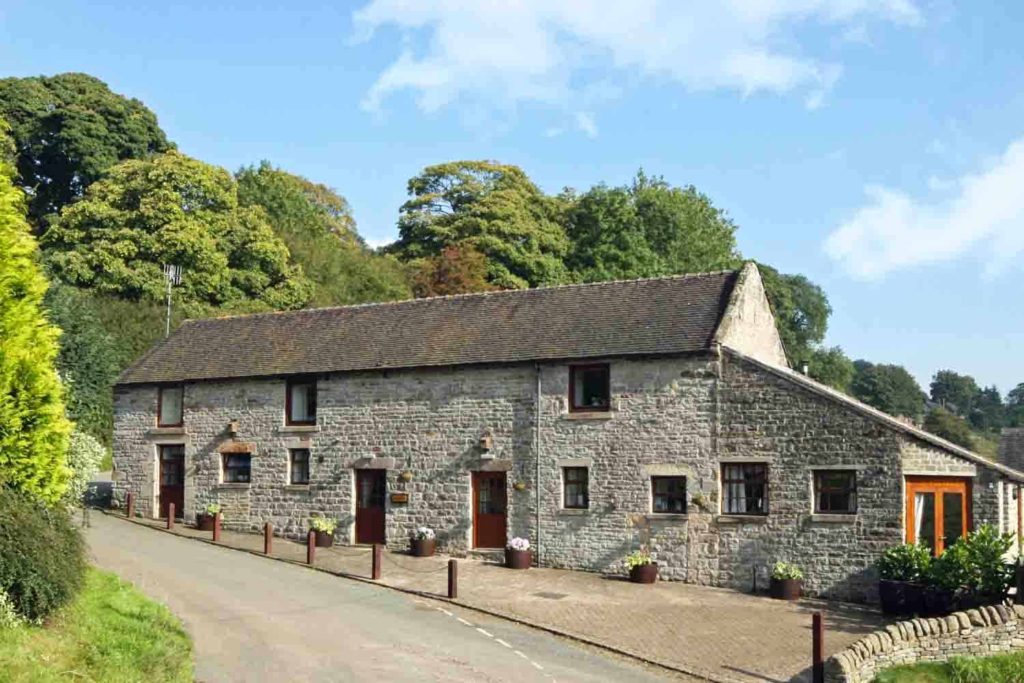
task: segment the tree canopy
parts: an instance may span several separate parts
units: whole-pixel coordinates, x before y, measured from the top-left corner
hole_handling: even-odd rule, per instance
[[[358,234],[347,201],[331,189],[262,162],[258,167],[245,167],[236,174],[239,202],[242,207],[257,207],[265,211],[274,230],[288,248],[292,259],[313,283],[314,291],[309,304],[315,306],[339,305],[410,298],[412,294],[404,269],[394,257],[378,255],[367,248]]]
[[[38,230],[45,215],[56,213],[79,196],[109,168],[122,160],[143,158],[172,148],[153,113],[142,102],[113,93],[105,83],[89,75],[78,73],[67,73],[49,77],[9,78],[0,80],[0,115],[9,122],[17,153],[17,183],[29,196],[29,215]]]
[[[290,260],[288,249],[273,231],[262,208],[239,206],[236,183],[228,172],[172,151],[150,159],[125,161],[111,169],[104,178],[90,186],[83,198],[66,208],[42,238],[52,269],[64,282],[133,300],[161,298],[165,289],[162,264],[180,264],[186,275],[179,291],[183,300],[224,306],[252,300],[272,309],[302,308],[312,297],[312,285]]]
[[[964,417],[970,415],[974,402],[981,391],[973,377],[959,374],[951,370],[941,370],[935,374],[930,385],[931,400],[942,405],[952,412]]]
[[[874,364],[864,360],[854,361],[855,373],[850,388],[853,395],[860,400],[891,415],[917,419],[922,415],[924,408],[925,394],[911,374],[903,366],[888,364]]]
[[[55,368],[58,346],[59,330],[46,319],[42,305],[47,283],[38,263],[37,245],[26,219],[23,193],[13,185],[14,169],[8,163],[0,163],[0,257],[0,368],[0,480],[48,503],[56,503],[64,493],[70,476],[67,455],[71,425],[65,416],[62,386]]]
[[[418,270],[413,273],[413,290],[416,297],[441,296],[477,292],[483,292],[493,289],[487,281],[487,258],[468,244],[456,244],[445,248],[436,256],[418,260]]]
[[[458,244],[471,247],[485,256],[488,263],[488,282],[493,286],[510,289],[562,283],[569,279],[563,260],[569,247],[563,228],[556,220],[556,204],[537,187],[519,167],[489,161],[456,161],[427,167],[408,182],[409,200],[401,206],[398,224],[399,240],[387,249],[406,262],[436,256],[446,247]]]
[[[578,196],[571,192],[563,193],[566,232],[572,245],[565,261],[575,280],[586,282],[712,271],[735,267],[740,261],[734,238],[736,227],[721,209],[716,208],[707,197],[691,186],[681,188],[671,186],[660,177],[650,178],[640,170],[630,185],[617,187],[598,185]]]
[[[970,427],[966,421],[940,406],[935,406],[926,416],[923,425],[924,429],[944,439],[968,449],[974,448],[974,438]]]

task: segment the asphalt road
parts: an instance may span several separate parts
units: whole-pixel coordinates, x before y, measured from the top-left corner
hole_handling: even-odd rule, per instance
[[[135,583],[146,594],[168,605],[183,621],[194,640],[197,680],[206,683],[229,681],[516,681],[664,681],[666,674],[545,633],[435,601],[426,600],[278,562],[169,535],[94,513],[87,533],[95,564]]]

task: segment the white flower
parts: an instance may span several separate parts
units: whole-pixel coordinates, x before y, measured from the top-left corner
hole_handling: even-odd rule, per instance
[[[528,539],[520,537],[515,537],[508,542],[508,547],[514,550],[523,551],[529,550],[530,546],[530,543]]]

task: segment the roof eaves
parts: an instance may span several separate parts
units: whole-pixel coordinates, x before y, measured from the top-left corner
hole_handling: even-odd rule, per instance
[[[843,405],[891,428],[948,451],[957,456],[999,472],[1019,482],[1024,483],[1024,473],[991,460],[926,431],[905,423],[888,414],[793,370],[773,366],[746,355],[729,347],[722,347],[726,352],[734,356],[787,381],[797,384],[813,393]]]

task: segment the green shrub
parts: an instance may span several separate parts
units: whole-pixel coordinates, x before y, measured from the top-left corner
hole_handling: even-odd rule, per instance
[[[97,472],[108,451],[98,440],[91,435],[76,429],[71,436],[68,455],[68,462],[71,472],[71,477],[64,495],[64,500],[70,505],[80,505],[89,483]]]
[[[880,579],[894,581],[919,581],[926,575],[932,561],[931,553],[927,547],[917,544],[906,544],[888,548],[877,563]]]
[[[973,571],[965,539],[959,538],[955,544],[945,550],[942,555],[935,559],[931,564],[926,577],[928,585],[941,590],[956,591],[966,586],[970,585]]]
[[[1014,537],[1011,533],[1001,534],[991,523],[979,526],[964,542],[971,573],[970,581],[968,585],[970,589],[984,596],[1003,596],[1009,588],[1014,578],[1015,568],[1006,562],[1005,557],[1013,544]]]
[[[779,561],[775,563],[772,573],[772,578],[778,580],[801,580],[805,577],[802,571],[797,565]]]
[[[18,626],[23,623],[23,619],[17,612],[11,599],[4,590],[0,589],[0,631]]]
[[[648,565],[654,563],[653,558],[647,550],[642,549],[629,554],[624,560],[625,565],[628,570],[631,570],[637,567]]]
[[[47,508],[32,498],[8,486],[0,486],[0,590],[9,596],[17,613],[31,621],[42,619],[71,599],[81,586],[86,566],[84,541],[65,510],[59,507]]]

